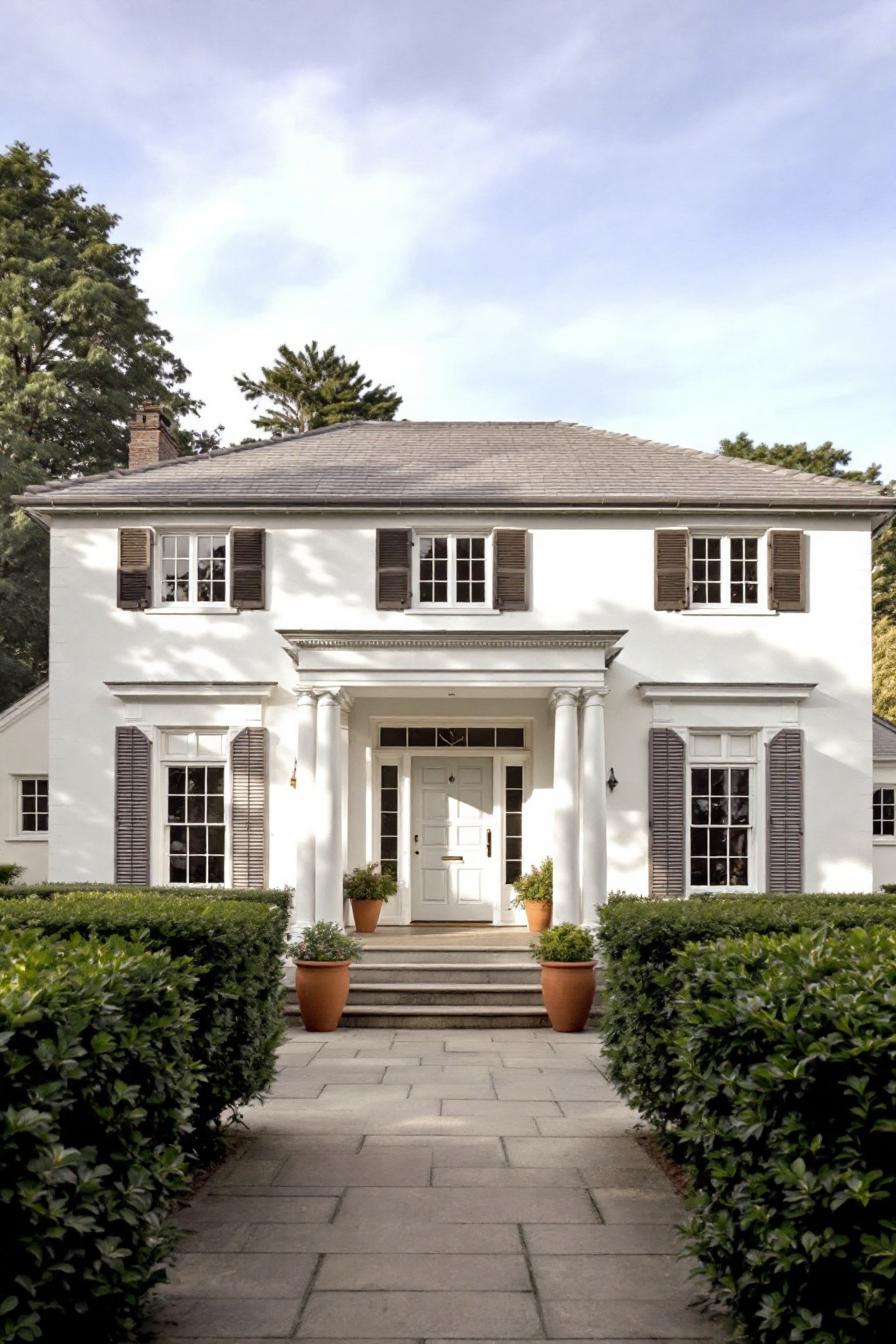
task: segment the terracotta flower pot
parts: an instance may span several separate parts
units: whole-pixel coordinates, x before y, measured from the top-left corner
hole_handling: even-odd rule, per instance
[[[528,930],[533,933],[540,933],[550,927],[552,916],[552,902],[536,901],[526,901],[524,905],[527,920]]]
[[[296,966],[296,988],[300,1011],[306,1030],[310,1032],[331,1032],[337,1028],[349,994],[350,983],[349,960],[341,961],[299,961]]]
[[[360,933],[372,933],[376,929],[384,903],[382,899],[370,899],[358,900],[352,899],[351,904],[356,931]]]
[[[589,1016],[595,993],[595,962],[562,962],[542,961],[541,966],[541,985],[544,1003],[553,1029],[558,1032],[578,1032],[584,1028]]]

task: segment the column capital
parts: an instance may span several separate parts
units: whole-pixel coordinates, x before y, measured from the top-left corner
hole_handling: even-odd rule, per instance
[[[335,703],[341,709],[347,711],[351,709],[353,702],[352,698],[343,688],[335,686],[312,687],[312,693],[319,703]]]
[[[316,701],[318,693],[314,688],[306,687],[298,687],[296,691],[296,701],[298,705],[303,706],[313,705]]]
[[[589,687],[583,688],[581,695],[583,707],[594,705],[601,706],[603,699],[608,695],[608,687],[604,686],[598,687]]]
[[[568,687],[557,687],[551,693],[549,699],[549,703],[552,709],[556,710],[559,705],[569,706],[578,706],[581,696],[581,692],[580,688]]]

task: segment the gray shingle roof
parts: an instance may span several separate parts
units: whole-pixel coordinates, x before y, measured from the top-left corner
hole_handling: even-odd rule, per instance
[[[238,506],[418,505],[571,506],[726,506],[892,509],[896,502],[872,487],[745,461],[565,422],[395,422],[352,422],[287,438],[230,448],[129,471],[122,470],[73,481],[29,487],[23,502],[32,507],[141,505]]]
[[[874,760],[896,759],[896,725],[879,716],[873,715],[873,756]]]

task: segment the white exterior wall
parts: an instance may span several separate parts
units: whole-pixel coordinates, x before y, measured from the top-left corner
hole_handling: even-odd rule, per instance
[[[655,711],[636,690],[640,682],[814,682],[819,688],[794,711],[806,737],[805,889],[810,890],[869,890],[872,883],[870,534],[867,519],[847,517],[711,517],[712,529],[742,532],[753,527],[803,527],[808,536],[809,611],[748,616],[654,611],[654,531],[657,526],[706,526],[705,518],[675,515],[588,517],[462,515],[452,518],[257,515],[245,516],[60,518],[53,523],[49,763],[52,823],[51,878],[111,880],[113,869],[113,742],[116,723],[213,725],[231,729],[260,718],[269,730],[270,884],[294,883],[296,794],[288,787],[295,757],[295,673],[277,629],[483,630],[626,630],[621,653],[607,674],[606,759],[620,785],[608,798],[609,888],[645,893],[647,887],[647,733]],[[427,526],[443,530],[522,526],[531,530],[531,611],[464,616],[376,611],[374,604],[376,526]],[[238,614],[119,611],[116,606],[117,527],[137,524],[170,527],[260,526],[267,529],[268,610]],[[277,689],[265,705],[232,709],[209,702],[123,706],[108,692],[105,681],[201,681],[277,681]],[[540,703],[532,763],[536,788],[526,816],[524,843],[527,864],[551,852],[551,728],[546,699]],[[369,826],[362,808],[364,754],[374,702],[356,690],[350,721],[349,863],[362,862],[369,854]],[[779,723],[771,706],[725,704],[702,709],[718,727]],[[460,691],[451,703],[455,716],[468,712]]]
[[[0,863],[16,864],[24,870],[17,880],[20,884],[46,881],[48,864],[48,832],[35,836],[21,834],[19,828],[19,778],[24,777],[46,777],[48,772],[47,745],[48,699],[46,687],[40,687],[0,715]],[[53,826],[52,814],[48,825]]]

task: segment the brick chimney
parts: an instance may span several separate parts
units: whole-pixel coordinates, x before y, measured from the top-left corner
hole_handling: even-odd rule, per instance
[[[128,423],[129,435],[128,468],[133,469],[176,458],[180,455],[177,441],[171,431],[169,416],[158,403],[144,402],[139,404],[135,415]]]

